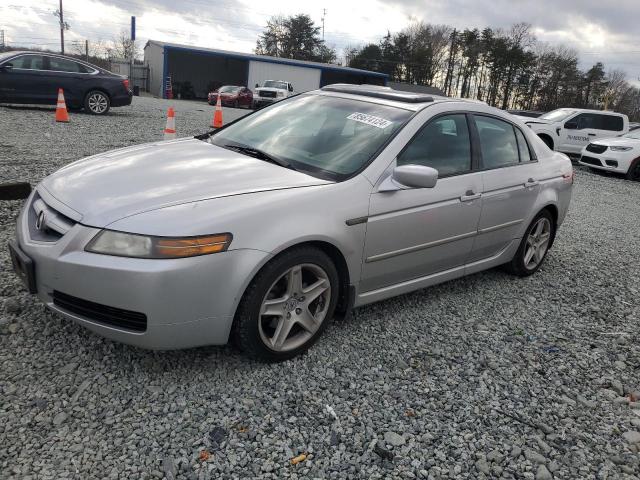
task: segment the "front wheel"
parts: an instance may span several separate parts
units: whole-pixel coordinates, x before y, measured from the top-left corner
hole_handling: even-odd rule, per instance
[[[84,106],[85,110],[92,114],[97,115],[104,115],[109,111],[110,107],[110,100],[107,94],[101,91],[95,90],[90,92],[85,96]]]
[[[337,303],[339,287],[339,279],[337,271],[331,259],[322,251],[309,247],[301,247],[286,252],[269,262],[254,279],[243,296],[234,321],[234,336],[236,344],[244,351],[250,355],[264,360],[277,361],[289,359],[307,350],[318,338],[333,315]]]
[[[636,181],[640,181],[640,158],[636,158],[631,164],[625,176],[628,180]]]
[[[506,269],[511,273],[518,276],[528,276],[536,272],[542,264],[555,235],[555,230],[554,221],[548,210],[543,210],[536,216],[527,229],[519,247],[512,260],[506,265]]]

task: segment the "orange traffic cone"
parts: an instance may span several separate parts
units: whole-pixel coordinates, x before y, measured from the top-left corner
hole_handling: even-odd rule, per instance
[[[167,119],[166,126],[164,130],[164,139],[167,140],[176,138],[175,114],[173,107],[169,107],[167,114]]]
[[[218,94],[215,109],[214,115],[212,120],[211,127],[215,128],[219,128],[223,126],[223,115],[221,101],[221,96],[219,92]]]
[[[57,122],[69,122],[69,117],[66,105],[62,88],[59,88],[58,90],[57,107],[56,105],[55,120]]]

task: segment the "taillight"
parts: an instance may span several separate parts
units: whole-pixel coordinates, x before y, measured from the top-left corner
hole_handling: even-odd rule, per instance
[[[126,90],[129,90],[129,80],[127,79],[125,79],[121,82],[123,82],[123,85]]]
[[[573,184],[575,175],[573,168],[570,173],[565,173],[563,174],[563,178],[565,182]]]

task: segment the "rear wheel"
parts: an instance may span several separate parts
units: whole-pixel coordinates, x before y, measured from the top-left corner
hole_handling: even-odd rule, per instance
[[[323,251],[310,247],[302,247],[288,251],[272,260],[259,272],[245,292],[234,321],[234,334],[235,340],[240,349],[252,356],[265,360],[276,361],[289,359],[307,350],[318,338],[333,315],[339,294],[339,278],[336,268],[331,260]]]
[[[639,181],[640,181],[640,158],[636,158],[631,164],[625,176],[628,180]]]
[[[527,276],[536,272],[542,264],[555,235],[555,227],[553,218],[548,210],[543,210],[536,216],[527,229],[519,247],[511,262],[506,264],[506,268],[510,273],[520,276]]]
[[[85,96],[84,106],[85,110],[90,113],[96,115],[104,115],[109,111],[110,107],[110,100],[107,94],[101,91],[95,90],[90,92]]]

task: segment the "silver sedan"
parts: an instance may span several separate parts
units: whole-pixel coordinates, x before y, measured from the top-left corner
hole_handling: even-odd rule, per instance
[[[344,315],[352,308],[501,265],[514,274],[525,277],[540,268],[568,209],[573,181],[572,165],[566,156],[552,151],[521,122],[508,114],[478,102],[398,92],[384,87],[335,85],[279,102],[213,132],[196,137],[135,146],[79,160],[42,180],[19,215],[16,239],[9,244],[14,267],[32,293],[51,309],[107,338],[147,348],[168,349],[227,343],[232,338],[240,348],[254,356],[274,360],[287,359],[310,348],[333,317]]]

